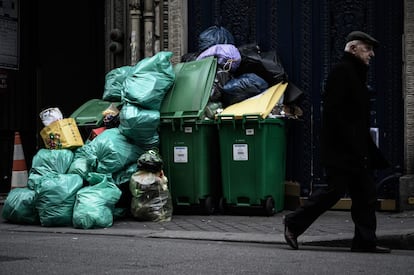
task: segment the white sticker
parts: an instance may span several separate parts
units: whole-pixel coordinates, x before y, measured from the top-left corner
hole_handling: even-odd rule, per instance
[[[187,146],[176,146],[178,147],[174,147],[174,162],[181,163],[187,163],[188,161],[188,150]]]
[[[174,147],[174,162],[177,163],[187,163],[188,161],[188,148],[185,146],[182,146],[178,147]]]
[[[254,128],[250,129],[246,129],[245,131],[246,135],[254,135]]]
[[[184,132],[187,133],[192,133],[192,127],[184,127]]]
[[[233,144],[233,160],[236,161],[247,161],[248,159],[248,145],[246,144]]]

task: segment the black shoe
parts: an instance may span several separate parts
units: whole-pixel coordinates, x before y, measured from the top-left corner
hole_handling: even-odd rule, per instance
[[[297,236],[289,230],[288,226],[286,222],[285,217],[283,217],[284,229],[284,236],[287,243],[291,248],[296,250],[300,247],[298,247]]]
[[[375,246],[373,247],[369,247],[365,248],[359,247],[355,247],[351,248],[351,251],[353,252],[357,252],[374,253],[390,253],[391,251],[391,249],[384,247],[379,246]]]

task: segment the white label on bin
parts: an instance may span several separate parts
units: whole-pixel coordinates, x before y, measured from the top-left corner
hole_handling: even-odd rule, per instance
[[[184,132],[187,133],[192,133],[192,127],[184,127]]]
[[[233,160],[236,161],[247,161],[248,159],[248,145],[246,144],[233,144]]]
[[[177,163],[187,163],[188,161],[188,148],[185,146],[176,146],[178,147],[174,147],[174,162]]]
[[[245,131],[246,135],[254,135],[254,128],[250,129],[246,129]]]

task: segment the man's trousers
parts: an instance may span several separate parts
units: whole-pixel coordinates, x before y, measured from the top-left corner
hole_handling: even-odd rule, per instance
[[[344,195],[347,191],[352,199],[351,214],[355,227],[354,236],[352,244],[352,248],[364,248],[376,246],[376,216],[375,212],[376,206],[376,190],[371,171],[366,169],[356,172],[351,172],[346,170],[335,168],[326,168],[327,188],[322,188],[315,191],[305,203],[294,212],[286,216],[285,220],[291,232],[298,236],[304,232],[319,216],[334,206]]]

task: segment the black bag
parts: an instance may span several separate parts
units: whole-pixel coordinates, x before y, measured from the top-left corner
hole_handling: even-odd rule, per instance
[[[222,94],[224,85],[230,80],[231,80],[231,74],[228,70],[224,70],[219,66],[218,66],[212,89],[209,100],[212,102],[218,102],[222,100]]]
[[[187,53],[181,56],[181,61],[179,62],[186,62],[195,61],[200,53],[198,52],[190,52],[192,53]]]
[[[290,81],[289,81],[288,85],[284,93],[283,103],[285,104],[289,104],[291,103],[300,101],[303,97],[304,94],[302,90],[301,90],[295,85]]]
[[[238,75],[249,73],[254,73],[262,78],[271,86],[275,85],[281,82],[286,82],[288,78],[283,66],[276,52],[277,51],[270,51],[262,52],[259,46],[255,44],[246,44],[238,48],[241,55],[242,60],[240,65],[236,73]]]
[[[257,75],[253,73],[247,73],[232,79],[227,82],[223,87],[223,105],[228,106],[242,101],[246,99],[257,95],[263,92],[269,87],[267,82],[263,79]]]
[[[214,45],[221,44],[230,44],[234,45],[235,44],[233,35],[225,28],[221,26],[220,26],[215,25],[210,27],[205,30],[199,35],[198,48],[199,52],[201,52],[205,50]]]

